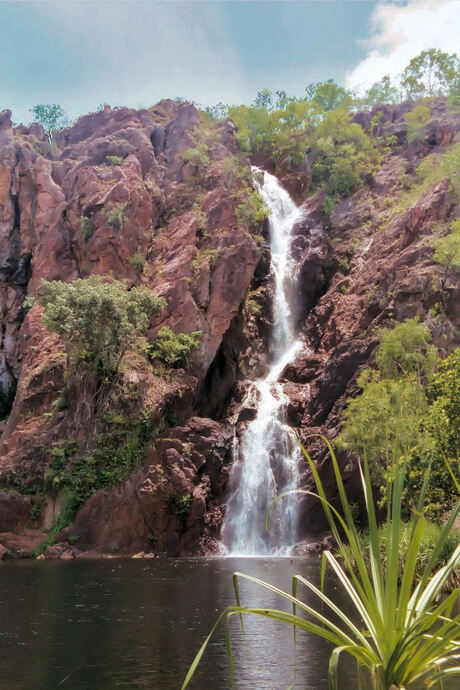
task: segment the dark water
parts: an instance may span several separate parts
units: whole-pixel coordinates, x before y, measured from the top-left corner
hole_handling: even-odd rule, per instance
[[[164,690],[179,688],[191,661],[224,606],[234,603],[231,575],[236,569],[262,578],[290,590],[290,577],[298,572],[318,583],[320,561],[293,559],[229,559],[127,561],[21,562],[0,564],[0,687],[10,690],[149,688]],[[286,689],[294,680],[294,658],[291,628],[259,617],[246,621],[247,655],[235,618],[232,637],[238,689],[246,690]],[[327,690],[327,666],[330,649],[327,643],[309,634],[299,632],[297,648],[297,673],[295,687],[310,690]],[[224,630],[220,630],[212,641],[191,687],[202,690],[225,690],[230,687]],[[244,584],[241,588],[243,604],[282,608],[283,602],[267,591],[261,592],[253,584]],[[356,690],[353,663],[343,663],[340,690]],[[331,580],[328,592],[336,588]]]

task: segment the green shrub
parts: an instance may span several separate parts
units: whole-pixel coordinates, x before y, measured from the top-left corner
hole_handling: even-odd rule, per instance
[[[252,174],[247,157],[240,155],[232,155],[221,160],[221,172],[226,179],[227,185],[230,189],[238,183],[249,188],[252,184]]]
[[[189,333],[182,333],[176,334],[168,326],[163,326],[158,332],[156,339],[150,346],[149,351],[152,358],[160,361],[173,368],[185,368],[189,366],[192,351],[200,347],[202,332],[198,331]]]
[[[184,527],[191,509],[192,501],[192,494],[186,494],[179,497],[170,497],[168,502],[171,507],[173,511],[177,516]]]
[[[460,269],[460,218],[452,223],[449,234],[439,239],[435,240],[434,244],[435,250],[433,257],[435,261],[443,266],[445,270],[444,279],[444,283],[450,275]]]
[[[58,333],[65,345],[71,361],[87,360],[98,374],[112,374],[116,372],[124,354],[147,328],[152,315],[160,311],[165,306],[165,300],[157,297],[147,288],[134,288],[127,291],[124,284],[118,281],[107,283],[100,277],[93,276],[87,279],[78,279],[70,283],[64,283],[60,281],[42,281],[39,303],[45,308],[41,319],[47,328]]]
[[[106,157],[106,161],[110,164],[116,166],[120,166],[123,162],[124,161],[123,157],[118,156],[114,155],[109,155],[107,156]]]
[[[335,206],[336,202],[336,201],[335,197],[328,195],[327,195],[324,200],[321,208],[322,212],[327,220],[330,216]]]
[[[32,308],[33,308],[36,302],[36,298],[33,296],[28,296],[24,299],[23,304],[23,309],[26,315]]]
[[[123,226],[125,221],[125,213],[128,203],[124,203],[114,204],[111,209],[106,212],[106,218],[108,225],[112,227],[116,231],[120,230]]]
[[[339,158],[331,164],[329,177],[327,181],[326,187],[328,194],[333,196],[337,194],[339,195],[348,196],[352,191],[358,187],[361,181],[359,174],[356,171],[352,161],[343,158]]]
[[[145,267],[146,261],[145,257],[142,253],[138,251],[129,259],[129,263],[134,267],[137,273],[142,273]]]
[[[238,223],[244,227],[249,228],[253,228],[258,226],[269,216],[269,209],[260,195],[254,190],[248,190],[246,196],[236,208],[235,213]]]
[[[82,237],[83,241],[86,242],[92,237],[93,233],[93,229],[91,221],[87,216],[82,216],[80,221],[80,225]]]
[[[199,169],[199,171],[204,171],[208,166],[210,162],[209,155],[208,157],[209,147],[205,144],[200,142],[196,147],[190,148],[183,154],[183,158],[184,162],[189,163]]]
[[[392,329],[384,329],[380,331],[381,340],[376,359],[377,365],[383,377],[393,379],[415,374],[419,380],[423,376],[430,377],[437,359],[435,349],[429,345],[431,338],[431,334],[428,328],[415,317],[398,324]]]

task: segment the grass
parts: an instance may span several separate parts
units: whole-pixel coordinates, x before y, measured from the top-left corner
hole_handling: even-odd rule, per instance
[[[295,632],[305,630],[324,638],[335,645],[329,660],[328,677],[330,690],[339,689],[339,661],[342,654],[350,654],[357,662],[357,687],[375,690],[394,690],[413,687],[423,681],[429,687],[436,685],[442,689],[442,680],[460,674],[460,666],[454,666],[460,656],[460,615],[450,617],[460,593],[457,588],[444,599],[440,598],[443,588],[460,563],[460,544],[454,549],[444,566],[437,568],[439,558],[449,539],[460,508],[460,500],[440,530],[437,543],[427,558],[421,561],[420,555],[427,524],[422,512],[424,497],[429,479],[429,469],[425,475],[424,484],[411,523],[404,571],[400,573],[400,546],[405,527],[400,513],[406,469],[405,460],[394,449],[392,479],[388,481],[387,517],[383,537],[378,527],[368,464],[365,457],[360,473],[367,511],[369,530],[369,544],[363,545],[343,483],[339,466],[330,443],[326,441],[330,452],[341,508],[337,509],[328,501],[316,467],[307,452],[303,449],[315,482],[317,493],[303,492],[317,497],[321,502],[337,545],[337,554],[327,551],[323,552],[321,589],[299,575],[293,577],[291,592],[284,591],[262,580],[240,573],[233,574],[236,604],[224,610],[198,652],[183,682],[182,690],[187,687],[217,627],[225,621],[227,625],[227,646],[232,683],[234,687],[234,673],[229,622],[235,614],[239,619],[244,633],[243,618],[247,615],[255,615],[280,621],[292,626]],[[248,580],[278,595],[292,604],[292,612],[240,605],[239,584],[240,579]],[[330,567],[353,605],[354,613],[350,618],[323,591],[326,567]],[[299,585],[304,586],[315,595],[319,606],[309,606],[298,595]],[[460,484],[454,479],[458,491]]]

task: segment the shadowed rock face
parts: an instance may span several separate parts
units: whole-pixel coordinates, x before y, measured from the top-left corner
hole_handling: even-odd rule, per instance
[[[52,448],[64,439],[75,442],[81,454],[92,449],[103,422],[88,378],[82,370],[69,385],[69,409],[60,412],[52,407],[64,385],[68,359],[58,338],[43,327],[38,306],[23,314],[24,296],[38,294],[42,278],[68,281],[96,274],[126,281],[128,286],[145,285],[166,298],[167,308],[151,322],[150,341],[164,324],[179,332],[202,330],[202,344],[188,371],[165,377],[137,354],[128,352],[121,374],[121,388],[135,387],[135,400],[126,402],[127,410],[148,408],[152,427],[166,419],[166,426],[147,447],[142,465],[120,485],[94,493],[46,554],[51,557],[137,553],[209,553],[217,550],[234,436],[256,411],[241,408],[250,381],[265,372],[267,339],[272,321],[270,259],[267,247],[256,248],[251,232],[236,222],[234,190],[221,172],[221,160],[239,151],[232,122],[203,122],[194,106],[164,100],[151,110],[105,109],[83,117],[50,145],[40,125],[12,128],[9,110],[0,114],[0,382],[4,392],[17,388],[10,416],[1,428],[0,487],[12,490],[0,493],[0,544],[20,544],[16,533],[28,526],[49,527],[49,500],[34,523],[30,519],[33,491],[41,491]],[[400,144],[383,157],[381,168],[352,198],[338,202],[327,221],[321,213],[324,197],[319,191],[303,202],[304,216],[295,228],[293,246],[299,276],[296,315],[298,327],[305,337],[305,347],[280,377],[289,399],[288,421],[307,445],[327,484],[331,476],[322,443],[309,437],[316,432],[332,438],[338,433],[347,396],[357,395],[356,376],[373,362],[380,327],[417,315],[432,329],[434,342],[446,355],[458,342],[460,325],[458,280],[433,263],[432,234],[443,235],[460,212],[446,179],[392,215],[404,192],[401,176],[414,173],[420,161],[431,153],[442,153],[460,130],[460,118],[440,104],[435,107],[424,141],[405,145],[404,106],[381,107],[380,136],[395,135]],[[298,169],[277,171],[287,188],[298,196],[311,186],[309,161]],[[184,153],[200,140],[208,144],[210,163],[204,173],[184,160]],[[324,529],[320,511],[305,500],[301,522],[305,536]],[[350,489],[358,485],[351,458],[339,457]],[[137,252],[146,259],[142,273],[130,261]],[[368,129],[372,113],[354,117]],[[442,300],[445,313],[434,316],[430,309]],[[122,222],[110,220],[112,212],[121,213]],[[306,466],[301,467],[304,482],[309,482]]]

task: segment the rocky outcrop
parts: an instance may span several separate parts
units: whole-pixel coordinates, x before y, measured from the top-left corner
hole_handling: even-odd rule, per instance
[[[0,378],[3,415],[14,400],[9,418],[3,425],[0,452],[0,487],[30,493],[46,491],[46,472],[55,449],[73,447],[78,457],[95,451],[98,435],[107,431],[105,416],[112,405],[129,419],[143,412],[152,428],[159,428],[167,417],[186,421],[193,412],[193,402],[248,291],[261,252],[250,234],[258,230],[239,226],[234,212],[241,200],[237,180],[231,183],[221,172],[223,161],[238,151],[232,122],[203,121],[194,106],[165,100],[150,110],[105,109],[82,117],[50,143],[39,125],[11,127],[11,113],[5,110],[0,117],[0,287],[2,326],[0,346]],[[43,327],[38,306],[25,316],[24,297],[38,295],[42,279],[70,281],[92,275],[127,281],[127,286],[143,285],[165,298],[167,307],[155,318],[147,335],[150,340],[164,324],[179,332],[201,331],[201,346],[188,373],[155,372],[145,358],[132,353],[125,357],[117,391],[101,402],[84,366],[68,379],[66,354],[58,338]],[[120,552],[154,548],[162,552],[192,551],[216,537],[214,493],[222,490],[227,451],[220,453],[212,420],[203,420],[213,439],[207,458],[197,449],[189,462],[181,459],[176,448],[166,452],[163,441],[147,449],[145,467],[118,488],[97,492],[84,507],[77,522],[82,547],[106,549],[112,543],[119,543]],[[174,513],[174,501],[190,495],[191,524],[188,528]],[[32,519],[12,509],[11,497],[2,510],[8,512],[7,527],[20,529]],[[186,161],[185,151],[203,143],[209,163],[200,167]],[[165,480],[155,484],[155,466],[164,461]],[[110,528],[103,535],[107,509],[114,513]],[[189,464],[182,480],[173,468]],[[45,523],[45,509],[32,524]],[[58,409],[64,388],[67,402]],[[158,514],[158,527],[148,511]],[[233,386],[235,369],[226,385]],[[221,479],[212,468],[221,467]],[[171,496],[170,511],[165,496]],[[124,524],[125,537],[118,536]]]
[[[175,556],[181,554],[206,554],[216,551],[222,518],[222,508],[218,499],[222,494],[228,475],[233,437],[233,427],[227,423],[220,424],[209,419],[192,417],[186,425],[170,429],[148,452],[146,466],[133,475],[121,486],[100,491],[92,496],[79,512],[74,524],[59,535],[58,540],[62,542],[70,539],[79,552],[130,554],[142,551]]]

